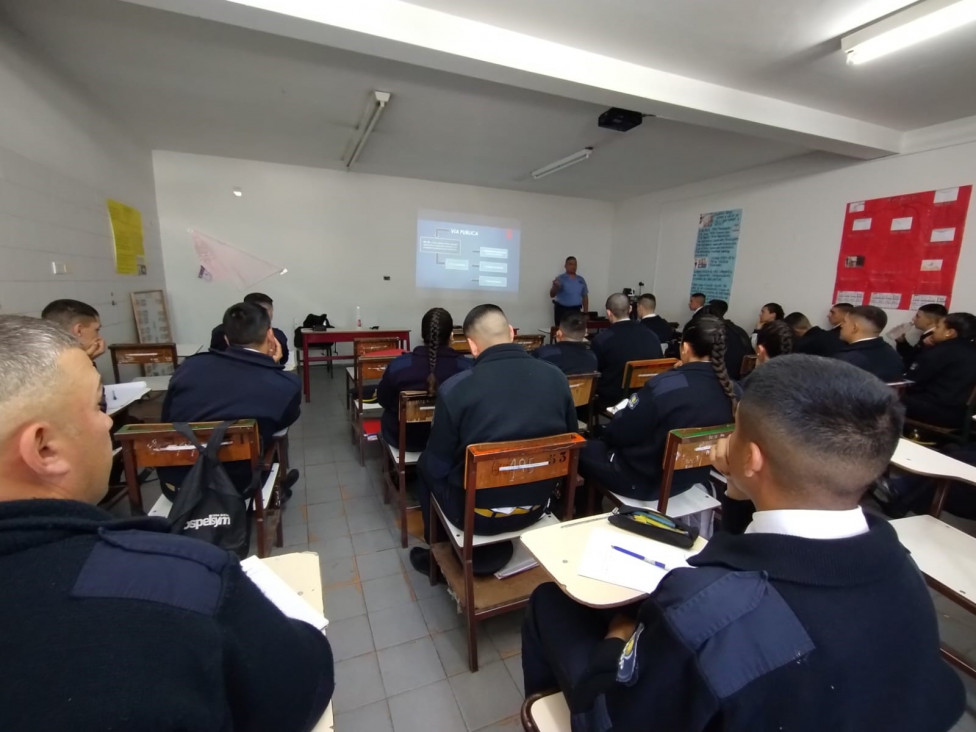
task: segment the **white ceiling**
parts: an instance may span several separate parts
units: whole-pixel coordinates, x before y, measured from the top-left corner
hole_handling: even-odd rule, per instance
[[[727,108],[661,103],[670,119],[650,119],[626,135],[597,129],[596,118],[609,102],[627,106],[635,97],[587,83],[550,84],[538,74],[454,55],[420,56],[401,41],[385,45],[359,31],[330,36],[331,48],[316,37],[321,27],[282,26],[277,17],[252,12],[240,23],[216,22],[112,0],[0,0],[8,20],[153,148],[337,169],[370,89],[389,89],[395,96],[357,163],[356,171],[529,191],[618,200],[820,150],[844,150],[865,157],[894,151],[900,131],[976,114],[976,95],[971,93],[976,47],[956,40],[888,66],[846,68],[837,51],[825,52],[823,36],[849,30],[838,23],[864,23],[840,0],[737,0],[709,4],[706,14],[700,0],[532,0],[418,0],[414,3],[688,77],[690,100],[696,79],[763,95],[738,106],[749,107],[738,120]],[[590,144],[597,149],[591,160],[537,182],[528,172]],[[137,0],[142,3],[217,15],[237,8],[220,0]],[[709,87],[713,100],[739,102],[734,90]],[[905,2],[876,0],[869,4],[886,12]],[[939,53],[952,60],[949,69],[935,67]],[[643,110],[658,108],[650,98]]]

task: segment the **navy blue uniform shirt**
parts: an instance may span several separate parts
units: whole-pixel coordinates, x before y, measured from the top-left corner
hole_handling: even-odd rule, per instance
[[[597,387],[597,394],[600,401],[605,404],[612,404],[618,402],[628,394],[622,386],[622,380],[625,365],[627,361],[663,358],[661,342],[654,332],[638,323],[630,320],[623,320],[601,330],[592,340],[591,348],[597,357],[599,370],[601,374]]]
[[[895,350],[880,337],[876,337],[849,344],[845,343],[836,353],[834,357],[847,362],[875,375],[883,381],[890,382],[902,379],[904,371],[903,362]]]
[[[959,427],[966,413],[966,406],[976,382],[976,344],[957,338],[937,343],[920,351],[906,375],[914,383],[907,388],[904,398],[908,417],[948,427]]]
[[[225,351],[228,347],[226,339],[226,332],[222,323],[213,328],[211,336],[210,350]],[[289,356],[288,340],[284,332],[277,328],[272,327],[273,333],[280,345],[282,356],[279,365],[286,366]]]
[[[557,343],[544,345],[533,352],[533,356],[554,365],[567,375],[575,375],[592,373],[598,370],[597,358],[587,343],[583,342],[562,341]]]

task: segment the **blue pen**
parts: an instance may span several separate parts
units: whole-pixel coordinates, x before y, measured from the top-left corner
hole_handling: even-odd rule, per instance
[[[613,549],[664,570],[669,569],[665,564],[655,560],[650,559],[644,556],[621,547],[620,546],[612,545]]]

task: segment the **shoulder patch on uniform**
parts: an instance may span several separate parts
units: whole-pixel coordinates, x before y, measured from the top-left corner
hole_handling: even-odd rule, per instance
[[[637,682],[637,671],[638,667],[637,662],[638,641],[645,627],[643,623],[639,623],[633,634],[626,644],[618,661],[617,682],[630,686]]]
[[[209,544],[170,534],[132,530],[120,531],[100,529],[98,541],[82,568],[72,590],[72,596],[82,598],[106,598],[140,600],[159,603],[211,616],[216,610],[221,596],[222,584],[221,572],[232,559],[229,553]]]
[[[663,609],[663,615],[675,633],[698,657],[701,669],[719,699],[727,698],[759,677],[791,663],[798,663],[815,649],[815,644],[789,605],[762,572],[733,572],[717,569],[700,574],[700,568],[672,572],[655,598]]]
[[[639,397],[638,393],[634,393],[628,400],[627,408],[632,409],[638,405],[639,401]]]

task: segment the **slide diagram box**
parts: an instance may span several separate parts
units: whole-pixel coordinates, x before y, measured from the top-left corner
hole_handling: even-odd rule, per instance
[[[438,253],[455,254],[460,253],[460,241],[456,240],[431,237],[420,237],[420,252],[440,254]]]
[[[487,258],[508,259],[508,250],[499,248],[489,247],[480,247],[479,253],[482,258]]]
[[[444,264],[446,270],[467,271],[469,268],[469,260],[465,259],[458,259],[446,258]]]
[[[507,278],[505,277],[481,275],[479,278],[479,286],[484,287],[504,288],[507,287]]]
[[[506,274],[508,271],[508,262],[496,262],[483,260],[478,264],[479,268],[482,273],[497,273]]]

